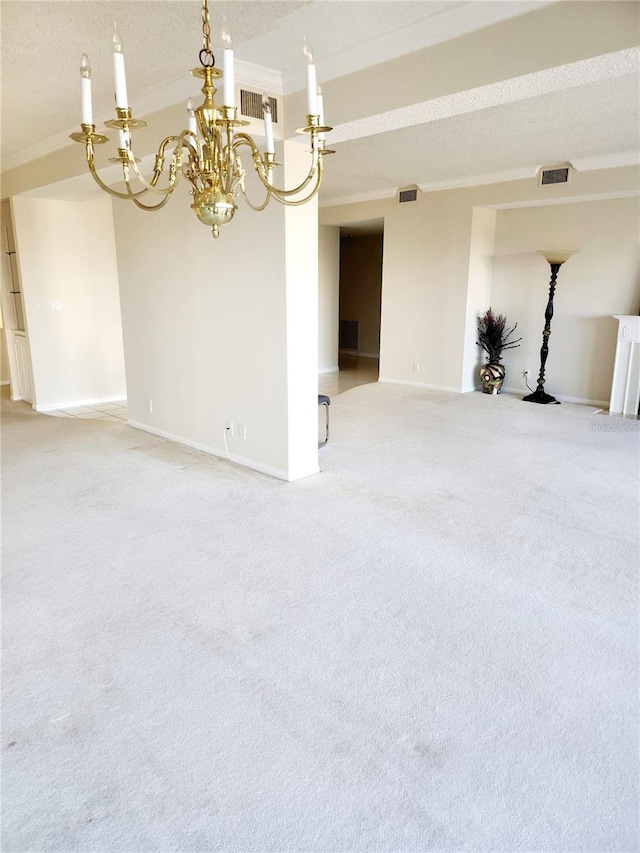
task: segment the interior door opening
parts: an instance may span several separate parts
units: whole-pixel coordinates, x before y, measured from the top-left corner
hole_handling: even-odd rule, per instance
[[[379,376],[384,222],[383,218],[343,225],[340,230],[339,318],[338,363],[339,367],[338,380],[342,389],[378,381]]]

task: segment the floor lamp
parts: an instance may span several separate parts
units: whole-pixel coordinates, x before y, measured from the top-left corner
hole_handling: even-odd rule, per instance
[[[525,396],[522,400],[541,404],[560,403],[554,397],[546,393],[544,389],[545,366],[548,355],[551,320],[553,316],[553,303],[558,273],[561,266],[570,256],[574,254],[575,250],[556,251],[544,250],[540,252],[550,265],[551,275],[548,301],[545,313],[545,326],[543,332],[543,341],[540,353],[540,370],[537,382],[537,388],[532,394]]]

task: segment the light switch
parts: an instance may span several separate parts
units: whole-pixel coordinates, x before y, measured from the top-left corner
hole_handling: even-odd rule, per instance
[[[52,301],[51,305],[52,309],[52,311],[61,311],[63,310],[63,306],[61,301]]]

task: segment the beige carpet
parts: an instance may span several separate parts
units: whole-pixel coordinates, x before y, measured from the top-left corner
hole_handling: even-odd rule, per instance
[[[509,396],[447,395],[382,384],[359,387],[333,399],[331,441],[321,452],[321,475],[289,485],[117,424],[47,417],[5,402],[3,424],[3,851],[225,851],[229,853],[433,851],[630,851],[638,849],[638,422],[612,419],[577,405],[538,407]]]

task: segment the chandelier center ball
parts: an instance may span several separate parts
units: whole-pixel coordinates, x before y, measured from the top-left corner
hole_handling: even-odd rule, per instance
[[[208,187],[195,195],[192,207],[195,211],[200,221],[204,224],[210,226],[218,226],[230,222],[234,215],[236,206],[231,195],[226,195],[219,189],[212,187]]]

